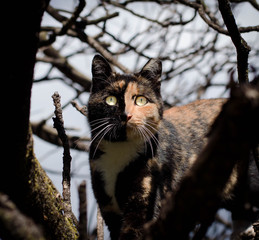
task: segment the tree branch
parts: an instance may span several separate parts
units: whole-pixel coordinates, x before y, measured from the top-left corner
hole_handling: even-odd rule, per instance
[[[121,70],[126,73],[130,73],[130,70],[123,65],[112,56],[97,40],[90,36],[85,34],[82,30],[75,27],[71,27],[69,32],[68,30],[67,32],[69,36],[70,36],[79,38],[81,41],[87,43],[98,52],[103,55],[106,59]],[[55,19],[59,21],[63,21],[65,17],[59,14],[58,11],[53,8],[49,8],[48,10]],[[104,18],[104,22],[106,20],[108,20]],[[117,16],[117,15],[118,14],[114,15]]]
[[[58,34],[58,35],[62,35],[66,34],[67,30],[73,26],[71,25],[74,25],[81,12],[82,12],[86,4],[85,0],[79,0],[79,4],[76,8],[74,12],[70,18],[63,24],[63,26]]]
[[[73,217],[71,203],[71,193],[70,195],[71,178],[70,174],[71,170],[71,162],[72,158],[70,154],[70,150],[68,138],[65,131],[64,127],[64,123],[62,113],[62,109],[60,101],[61,99],[60,95],[56,91],[52,96],[54,105],[55,107],[55,112],[54,112],[56,117],[53,117],[54,125],[54,129],[55,127],[57,131],[60,139],[61,139],[63,146],[64,151],[63,154],[63,170],[62,175],[63,177],[62,182],[63,188],[64,210],[64,215],[69,219],[73,220]]]
[[[13,202],[9,199],[7,195],[0,193],[0,236],[4,239],[21,239],[28,240],[33,239],[44,240],[45,238],[43,235],[42,230],[35,224],[33,220],[29,218],[19,211]]]
[[[91,81],[90,78],[89,78],[80,72],[76,69],[70,64],[69,63],[65,57],[61,56],[59,52],[51,46],[43,50],[43,53],[47,56],[49,57],[48,61],[54,65],[57,69],[74,82],[80,84],[85,90],[89,92],[90,90],[91,85]]]
[[[87,229],[87,205],[86,188],[86,181],[83,181],[79,186],[78,190],[79,196],[79,224],[78,228],[79,234],[79,240],[86,240],[88,239],[87,234],[88,236]]]
[[[259,11],[259,5],[257,1],[258,0],[229,0],[232,2],[236,3],[245,2],[249,2],[255,9]]]
[[[71,101],[72,106],[76,108],[80,113],[87,117],[88,113],[87,115],[87,107],[85,106],[80,107],[76,101],[74,100],[75,101]]]
[[[238,75],[239,83],[244,83],[249,82],[248,77],[248,56],[251,49],[250,48],[246,42],[241,36],[235,21],[235,19],[231,10],[230,4],[228,0],[218,0],[219,5],[219,9],[222,15],[224,21],[228,30],[230,36],[236,48],[237,56],[237,63]]]
[[[78,36],[81,41],[86,42],[93,48],[98,52],[104,56],[107,60],[115,66],[117,67],[125,73],[130,73],[131,71],[114,58],[114,56],[107,51],[97,40],[90,36],[83,33],[77,33]]]
[[[121,4],[116,1],[110,1],[110,4],[116,7],[118,7],[130,13],[135,16],[146,20],[150,22],[155,23],[163,27],[163,28],[167,28],[168,26],[185,25],[193,21],[196,16],[196,11],[195,11],[193,16],[188,20],[184,21],[181,18],[180,21],[173,21],[169,20],[161,21],[147,17],[147,16],[139,14],[132,10],[128,8],[124,5]]]
[[[58,136],[57,131],[54,130],[53,127],[49,126],[45,124],[45,121],[41,122],[31,122],[31,126],[33,133],[34,134],[44,140],[52,144],[59,146],[63,146],[62,142]],[[91,139],[86,137],[72,136],[74,135],[67,135],[68,140],[70,148],[76,150],[86,152],[88,152]]]
[[[214,219],[215,214],[221,203],[222,197],[224,197],[226,185],[234,168],[237,163],[241,170],[237,173],[243,174],[247,168],[251,149],[259,142],[259,89],[248,85],[244,85],[241,87],[236,87],[232,90],[231,97],[223,107],[221,112],[215,122],[209,135],[208,143],[200,154],[192,168],[187,174],[179,186],[179,191],[174,195],[168,195],[162,206],[160,217],[155,221],[147,225],[147,235],[146,239],[188,239],[189,234],[194,228],[196,224],[200,223],[202,227],[202,233],[205,234],[207,229]]]
[[[225,35],[230,35],[230,33],[221,26],[220,25],[216,19],[211,19],[210,15],[211,13],[206,6],[204,2],[205,1],[196,1],[196,2],[185,0],[177,0],[181,3],[192,8],[197,10],[200,16],[204,21],[207,24],[213,29],[218,32]],[[259,31],[259,27],[258,25],[256,26],[242,27],[238,28],[238,31],[241,33],[245,33],[253,31]]]
[[[99,206],[97,206],[97,239],[100,240],[104,240],[104,231],[103,226],[104,228],[104,223],[101,213]]]

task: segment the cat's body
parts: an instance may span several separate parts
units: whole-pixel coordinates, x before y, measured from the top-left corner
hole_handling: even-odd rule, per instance
[[[160,86],[161,64],[159,60],[150,60],[138,74],[122,75],[113,73],[108,63],[100,56],[95,56],[92,67],[93,77],[92,90],[88,105],[88,116],[92,134],[92,143],[90,149],[90,162],[93,190],[104,219],[111,233],[111,239],[141,239],[143,235],[143,225],[155,217],[159,212],[161,201],[167,192],[176,191],[179,184],[185,173],[191,167],[206,141],[206,134],[210,126],[220,110],[225,100],[221,99],[207,100],[201,100],[185,106],[171,108],[163,112],[163,105],[160,93]],[[226,189],[223,201],[230,201],[238,181],[238,175],[234,173]]]

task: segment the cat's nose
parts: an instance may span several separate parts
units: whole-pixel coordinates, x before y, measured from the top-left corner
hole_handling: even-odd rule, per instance
[[[125,112],[121,117],[121,120],[127,122],[132,118],[132,114],[128,113]]]
[[[131,114],[127,114],[127,118],[126,121],[128,122],[132,117],[132,115]]]

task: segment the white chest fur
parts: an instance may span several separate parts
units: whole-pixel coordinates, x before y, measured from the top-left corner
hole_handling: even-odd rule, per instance
[[[112,199],[112,206],[108,206],[117,212],[120,213],[119,207],[115,197],[115,187],[118,174],[120,172],[133,160],[136,158],[139,147],[139,143],[135,142],[128,141],[124,142],[110,142],[103,140],[101,144],[100,148],[104,153],[100,158],[94,161],[94,166],[96,170],[101,172],[105,185],[104,187],[106,192]]]

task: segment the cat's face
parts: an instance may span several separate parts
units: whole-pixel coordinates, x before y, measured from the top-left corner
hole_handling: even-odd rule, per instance
[[[158,124],[162,117],[163,108],[160,90],[161,62],[158,60],[151,59],[143,68],[139,73],[133,74],[118,74],[113,72],[110,66],[104,58],[97,54],[93,59],[92,68],[93,77],[92,82],[92,89],[88,105],[88,119],[90,124],[92,135],[92,141],[104,139],[111,141],[120,141],[141,139],[146,141],[156,133]]]

